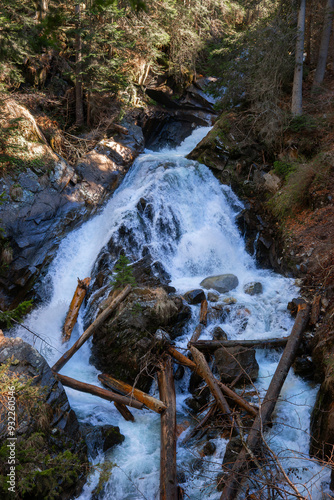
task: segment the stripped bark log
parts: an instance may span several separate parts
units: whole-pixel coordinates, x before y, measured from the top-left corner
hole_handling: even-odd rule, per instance
[[[206,299],[201,302],[200,317],[200,324],[204,325],[205,327],[207,324],[208,305],[208,303]]]
[[[191,370],[196,371],[197,368],[196,364],[192,361],[186,356],[181,353],[175,348],[171,346],[167,347],[167,351],[178,363],[190,368]]]
[[[153,397],[138,389],[137,389],[126,383],[118,380],[107,374],[103,374],[98,376],[98,378],[103,384],[116,391],[131,398],[132,397],[139,401],[152,410],[158,413],[162,413],[166,409],[166,405],[159,400]]]
[[[160,500],[177,500],[178,494],[176,471],[176,404],[174,383],[171,357],[164,362],[162,369],[158,374],[158,381],[160,396],[167,408],[161,415],[161,449],[160,472]]]
[[[62,337],[63,335],[63,343],[69,340],[71,336],[72,331],[77,320],[80,308],[84,299],[89,285],[91,280],[92,279],[88,277],[83,280],[78,279],[78,284],[74,294],[64,323]]]
[[[288,337],[281,338],[266,339],[242,340],[203,340],[189,343],[200,350],[204,350],[208,351],[213,352],[219,348],[224,347],[232,347],[239,346],[246,347],[269,348],[275,348],[284,347],[288,341]]]
[[[85,331],[81,336],[69,350],[65,352],[61,358],[56,362],[52,368],[53,371],[58,372],[71,358],[78,350],[91,336],[94,332],[111,314],[116,308],[123,299],[129,294],[131,290],[131,286],[127,285],[123,290],[113,301],[108,308],[105,309]]]
[[[65,386],[72,388],[81,392],[88,393],[99,397],[106,400],[119,403],[125,405],[138,409],[142,409],[144,405],[133,398],[132,399],[115,393],[109,390],[101,388],[97,386],[90,384],[84,383],[70,377],[53,372],[54,376]]]
[[[287,344],[281,358],[263,401],[259,412],[249,433],[246,443],[247,449],[254,453],[258,445],[261,438],[264,425],[268,424],[272,413],[284,382],[294,359],[302,338],[303,332],[307,324],[309,318],[310,308],[309,304],[302,304],[298,306],[298,313]],[[232,500],[236,498],[241,485],[241,477],[246,467],[248,456],[248,452],[244,447],[239,454],[223,490],[220,500]]]
[[[213,375],[205,359],[204,355],[193,346],[191,346],[190,351],[197,366],[197,373],[204,379],[217,402],[218,406],[228,418],[231,421],[232,427],[233,425],[238,433],[238,430],[232,416],[231,411],[227,402],[218,384],[218,382]]]
[[[193,334],[189,342],[190,343],[196,342],[199,338],[204,329],[204,325],[203,324],[199,324],[195,329]]]
[[[134,422],[135,420],[134,416],[132,414],[125,404],[118,403],[114,401],[114,405],[119,412],[123,417],[125,420]]]

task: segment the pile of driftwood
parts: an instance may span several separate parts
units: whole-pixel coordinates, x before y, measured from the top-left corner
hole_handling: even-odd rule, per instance
[[[158,373],[158,383],[160,400],[106,374],[99,375],[99,380],[107,389],[78,381],[58,373],[61,369],[128,295],[131,291],[131,286],[127,285],[88,328],[75,343],[55,364],[52,368],[55,375],[64,385],[80,391],[89,393],[113,402],[116,408],[126,420],[134,421],[134,417],[128,408],[141,409],[145,407],[161,414],[160,500],[175,500],[183,498],[183,492],[177,482],[176,457],[176,403],[173,370],[173,361],[190,369],[202,378],[210,390],[215,402],[202,420],[187,437],[188,440],[201,430],[216,411],[220,411],[229,424],[231,430],[230,435],[241,435],[243,447],[238,456],[224,483],[221,500],[231,500],[237,498],[249,459],[256,463],[256,455],[261,443],[264,429],[269,423],[283,384],[296,355],[297,350],[301,342],[303,332],[308,322],[310,310],[309,306],[305,303],[299,305],[295,322],[289,337],[281,339],[224,341],[199,341],[198,339],[207,320],[207,300],[201,302],[200,322],[189,342],[189,357],[183,354],[171,345],[166,345],[161,354]],[[251,404],[229,387],[217,380],[210,368],[203,353],[213,351],[222,346],[229,347],[236,345],[266,347],[285,347],[267,392],[259,408]],[[63,329],[64,341],[69,339],[89,282],[88,278],[79,282]],[[247,432],[243,427],[240,416],[237,412],[231,410],[227,399],[255,419]],[[297,498],[304,498],[290,482],[289,484]]]

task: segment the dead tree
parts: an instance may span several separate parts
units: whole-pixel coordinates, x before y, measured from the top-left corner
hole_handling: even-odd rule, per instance
[[[86,278],[83,280],[78,279],[78,284],[74,294],[68,311],[66,317],[63,328],[63,342],[69,341],[73,329],[77,320],[80,308],[84,299],[89,285],[92,278]]]

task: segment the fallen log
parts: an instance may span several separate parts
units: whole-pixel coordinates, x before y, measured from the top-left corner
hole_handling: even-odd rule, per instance
[[[123,299],[129,294],[131,290],[131,286],[127,285],[117,296],[112,302],[109,307],[106,308],[85,331],[70,349],[64,353],[62,357],[56,362],[52,368],[53,371],[58,372],[71,358],[78,350],[91,336],[94,332],[111,314],[116,308]]]
[[[159,400],[153,397],[138,389],[137,389],[126,383],[118,380],[107,374],[98,375],[98,379],[105,385],[116,391],[121,393],[126,396],[131,398],[132,397],[139,401],[152,410],[158,413],[161,413],[166,410],[166,405]]]
[[[222,347],[232,347],[239,346],[246,347],[269,348],[274,348],[283,347],[287,344],[289,337],[285,337],[281,338],[266,339],[238,340],[202,340],[194,342],[189,343],[198,349],[212,352]]]
[[[218,384],[222,390],[224,394],[234,401],[238,406],[242,408],[246,411],[251,415],[255,417],[258,415],[258,411],[255,407],[250,404],[243,398],[236,393],[231,389],[221,382],[218,382]]]
[[[232,399],[237,404],[248,412],[251,416],[257,416],[257,409],[248,403],[247,401],[237,394],[231,389],[224,384],[217,381],[218,384],[222,390],[224,394]],[[187,357],[181,353],[175,348],[169,345],[167,352],[179,363],[189,368],[196,373],[197,370],[197,365]]]
[[[191,370],[196,371],[197,367],[196,364],[192,361],[186,356],[181,353],[175,348],[171,346],[167,347],[167,352],[180,364],[190,368]]]
[[[62,335],[63,339],[63,343],[69,340],[73,329],[77,320],[78,314],[86,293],[91,280],[92,279],[88,277],[83,280],[78,279],[78,284],[69,307],[64,324],[63,329]]]
[[[189,342],[189,343],[193,343],[197,341],[199,338],[201,334],[205,328],[203,324],[199,324],[195,329],[193,334]]]
[[[298,306],[298,313],[286,346],[280,360],[270,384],[258,414],[248,435],[245,448],[242,449],[238,456],[230,473],[222,493],[220,500],[232,500],[236,498],[241,485],[241,477],[246,468],[249,452],[254,453],[260,441],[264,425],[268,424],[280,393],[282,387],[302,339],[303,332],[308,322],[310,310],[310,306],[306,303]]]
[[[118,403],[114,401],[114,405],[119,412],[123,417],[125,420],[134,422],[135,420],[134,416],[132,414],[125,404]]]
[[[176,400],[171,358],[167,358],[158,374],[158,382],[160,398],[167,407],[165,411],[161,414],[161,448],[160,471],[160,500],[177,500],[178,496],[178,492],[176,472]]]
[[[199,351],[193,346],[191,346],[190,351],[197,366],[197,373],[204,379],[208,386],[211,392],[216,400],[218,406],[229,419],[231,422],[233,428],[233,425],[238,433],[238,430],[232,416],[231,411],[227,402],[218,384],[218,382],[213,375],[209,367],[203,354]]]
[[[208,303],[206,299],[201,302],[200,317],[200,324],[204,325],[205,327],[207,324],[208,305]]]
[[[101,388],[97,386],[79,381],[70,377],[53,372],[53,374],[63,385],[82,392],[91,394],[99,397],[106,400],[129,406],[138,409],[142,409],[144,405],[133,398],[132,399],[115,393],[109,390]]]

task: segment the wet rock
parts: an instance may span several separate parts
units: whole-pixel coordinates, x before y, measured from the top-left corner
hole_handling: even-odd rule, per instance
[[[202,450],[203,454],[206,456],[210,456],[214,454],[216,450],[216,444],[212,441],[208,441],[204,446]]]
[[[204,300],[206,299],[204,291],[201,289],[195,289],[190,291],[189,291],[184,294],[184,297],[187,302],[192,305],[199,304]]]
[[[225,331],[220,327],[216,326],[213,330],[212,335],[214,340],[227,340],[228,337]]]
[[[314,371],[315,371],[313,362],[311,356],[305,355],[297,356],[293,364],[293,368],[296,375],[298,375],[306,379],[312,380],[314,376]]]
[[[247,294],[252,295],[250,296],[261,294],[263,293],[263,287],[262,283],[258,282],[251,282],[253,283],[246,284],[244,287],[244,292]]]
[[[185,402],[190,409],[195,413],[199,412],[203,406],[204,406],[209,402],[211,394],[209,388],[207,387],[197,387],[193,392],[193,396],[186,399],[185,398]]]
[[[181,380],[183,378],[185,371],[185,370],[184,366],[180,365],[178,365],[178,366],[174,373],[174,379],[177,381]]]
[[[208,292],[207,299],[211,302],[217,302],[219,299],[219,294],[212,292]]]
[[[239,383],[240,382],[250,383],[250,378],[253,382],[258,377],[259,367],[255,357],[255,349],[238,346],[234,347],[217,349],[214,354],[215,358],[215,364],[222,382],[231,383],[236,377],[240,375]]]
[[[149,391],[152,380],[149,374],[150,361],[149,356],[157,341],[154,334],[161,326],[170,335],[170,329],[177,324],[180,311],[174,300],[168,296],[165,290],[161,288],[135,288],[127,298],[120,306],[115,317],[111,317],[94,333],[91,360],[98,369],[132,385],[135,381],[137,376],[142,368],[147,367],[140,376],[137,386],[144,391]]]
[[[239,283],[238,279],[235,275],[231,274],[222,274],[224,275],[211,276],[204,279],[200,284],[202,286],[207,289],[213,288],[220,293],[226,293],[236,288]]]
[[[80,425],[81,432],[85,439],[87,444],[88,450],[92,458],[95,459],[101,449],[105,452],[113,447],[118,444],[120,444],[124,441],[125,437],[120,432],[119,427],[108,425],[97,426],[89,423],[85,423]]]
[[[75,414],[70,407],[66,394],[61,383],[57,381],[44,358],[31,346],[19,338],[10,338],[0,337],[0,364],[9,363],[7,372],[9,377],[19,378],[21,384],[28,383],[31,390],[36,392],[25,395],[24,385],[21,389],[16,401],[17,426],[15,430],[16,444],[16,451],[21,457],[20,462],[21,472],[31,475],[31,488],[28,495],[32,500],[52,497],[56,499],[69,499],[79,492],[83,485],[87,471],[87,448],[80,432],[79,425]],[[0,410],[0,444],[4,444],[8,436],[6,408],[1,405]],[[64,469],[53,467],[52,462],[61,460]],[[70,454],[70,463],[61,455],[66,452]],[[34,465],[34,458],[39,455],[38,470]],[[67,474],[69,466],[74,473],[70,479]],[[55,478],[57,489],[51,492],[56,485],[52,485]],[[0,463],[0,474],[4,473]],[[26,446],[30,441],[30,451]],[[53,480],[47,478],[51,473]],[[36,438],[38,432],[41,437]],[[39,472],[44,471],[44,475]]]
[[[239,453],[242,449],[243,447],[242,442],[239,436],[235,436],[237,437],[232,437],[229,441],[226,447],[226,449],[223,461],[223,468],[226,469],[231,469]]]

